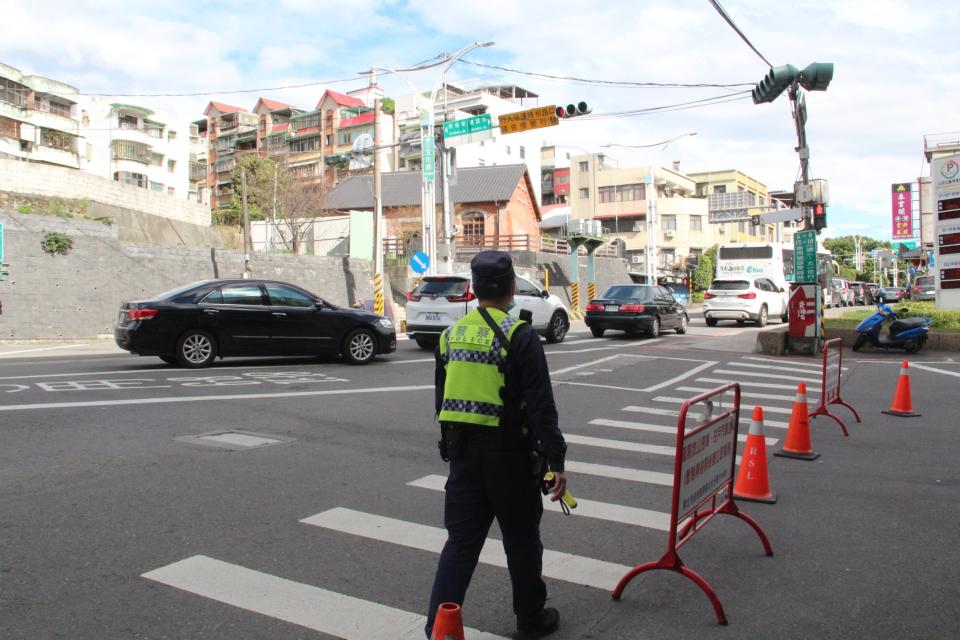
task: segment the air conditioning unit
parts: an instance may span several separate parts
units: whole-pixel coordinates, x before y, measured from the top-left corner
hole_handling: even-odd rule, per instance
[[[633,254],[635,255],[631,255],[631,263],[635,264],[639,264],[643,263],[643,256],[641,255]]]
[[[675,235],[675,231],[673,230],[665,230],[663,235],[667,238],[673,238]]]
[[[725,234],[726,232],[726,227],[722,224],[720,224],[718,229],[718,233],[721,234]]]

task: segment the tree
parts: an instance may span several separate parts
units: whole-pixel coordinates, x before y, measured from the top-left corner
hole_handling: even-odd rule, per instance
[[[697,268],[693,271],[693,287],[690,291],[706,291],[710,286],[714,279],[716,272],[716,260],[718,245],[714,245],[701,254]]]
[[[323,201],[326,196],[327,188],[322,182],[307,182],[294,180],[286,183],[279,195],[280,199],[277,218],[274,219],[275,227],[286,245],[290,246],[294,254],[300,253],[301,245],[303,241],[315,222],[316,218],[323,214]]]
[[[289,181],[289,177],[274,160],[254,155],[248,155],[238,159],[232,174],[233,193],[229,207],[215,212],[217,222],[226,225],[239,225],[242,220],[242,204],[241,173],[246,171],[246,185],[249,219],[254,220],[262,220],[273,217],[274,204],[278,199],[275,193],[275,186],[281,188]]]
[[[840,276],[855,280],[862,280],[870,282],[878,282],[879,275],[875,273],[873,261],[870,257],[870,251],[877,248],[892,249],[890,242],[861,236],[861,250],[864,255],[863,268],[860,272],[853,269],[855,261],[856,247],[855,236],[849,235],[824,240],[824,247],[833,254],[833,258],[840,266]]]

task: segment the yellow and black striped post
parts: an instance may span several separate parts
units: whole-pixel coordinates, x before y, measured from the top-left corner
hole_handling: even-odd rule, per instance
[[[579,300],[579,282],[571,282],[571,301],[572,307],[571,312],[576,319],[580,319],[581,316]]]
[[[545,289],[549,289],[549,270],[545,269],[544,270],[544,287]]]
[[[596,297],[596,282],[588,282],[588,296],[590,300],[595,299]]]
[[[384,314],[384,300],[382,276],[382,273],[374,273],[374,309],[375,313],[382,315]]]

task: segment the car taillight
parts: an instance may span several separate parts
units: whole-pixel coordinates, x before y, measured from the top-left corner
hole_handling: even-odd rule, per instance
[[[712,299],[717,297],[716,294],[715,294],[707,292],[705,293],[704,294],[704,299]]]
[[[410,301],[419,301],[421,298],[421,296],[412,292],[408,292],[407,296],[407,300]]]
[[[129,309],[126,313],[126,321],[147,320],[154,318],[159,312],[157,309],[151,309],[148,308],[144,309]]]
[[[586,307],[586,311],[596,312],[600,312],[604,311],[604,305],[596,303],[589,303]]]
[[[455,296],[447,296],[447,300],[450,302],[468,302],[473,300],[477,297],[470,291],[466,291],[463,295]]]
[[[645,306],[641,304],[629,304],[620,306],[620,311],[625,312],[630,312],[641,313],[645,310]]]
[[[754,292],[747,292],[749,293],[740,294],[739,293],[738,298],[747,299],[751,300],[756,298],[756,293]]]

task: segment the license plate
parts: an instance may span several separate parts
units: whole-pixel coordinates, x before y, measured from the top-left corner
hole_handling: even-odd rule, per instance
[[[615,312],[619,311],[619,305],[605,305],[605,311],[608,312]]]
[[[425,316],[425,321],[433,321],[437,322],[441,320],[441,314],[439,313],[426,313]]]

